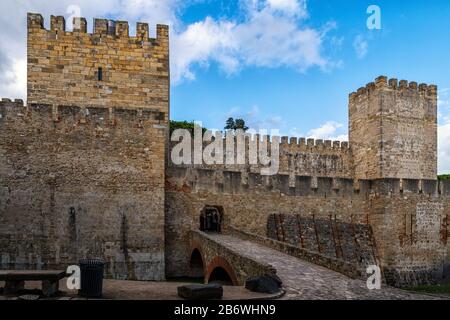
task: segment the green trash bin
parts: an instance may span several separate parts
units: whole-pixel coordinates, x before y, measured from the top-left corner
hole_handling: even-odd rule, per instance
[[[97,259],[84,259],[79,261],[80,268],[81,282],[81,288],[79,291],[79,295],[85,297],[97,298],[102,296],[103,280],[104,267],[105,263],[103,260]]]

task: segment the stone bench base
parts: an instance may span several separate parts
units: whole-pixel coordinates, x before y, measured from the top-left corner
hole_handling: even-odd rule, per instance
[[[4,293],[7,294],[14,294],[19,293],[19,292],[24,290],[24,281],[17,281],[9,280],[5,282]]]
[[[55,295],[59,290],[59,281],[55,280],[43,280],[42,283],[42,291],[44,296],[46,297],[50,297]],[[24,290],[24,287],[25,281],[15,280],[9,280],[5,282],[4,294],[16,294]]]

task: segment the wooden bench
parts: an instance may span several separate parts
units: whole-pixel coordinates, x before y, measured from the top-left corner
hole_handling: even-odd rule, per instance
[[[53,296],[59,289],[59,280],[60,280],[66,277],[66,272],[59,270],[0,270],[0,281],[5,281],[4,294],[15,294],[24,289],[25,281],[42,281],[42,287],[43,295],[47,297]]]

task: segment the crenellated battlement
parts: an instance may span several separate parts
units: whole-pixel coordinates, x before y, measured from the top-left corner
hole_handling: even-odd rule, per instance
[[[39,32],[40,30],[44,30],[50,32],[64,33],[65,36],[78,36],[85,34],[91,37],[108,37],[112,39],[124,39],[133,41],[150,42],[155,43],[163,41],[168,43],[169,33],[169,29],[167,25],[157,24],[156,29],[156,39],[152,38],[149,38],[150,29],[148,23],[137,22],[136,27],[136,33],[134,36],[130,36],[129,31],[129,23],[126,21],[119,21],[104,19],[94,19],[93,28],[93,34],[87,33],[88,26],[86,18],[80,17],[73,17],[73,30],[69,32],[66,27],[65,16],[56,16],[52,15],[50,18],[50,29],[46,30],[44,27],[44,17],[40,14],[32,13],[28,13],[28,32]]]
[[[271,149],[272,141],[278,141],[281,149],[292,151],[308,151],[312,152],[317,151],[342,151],[346,152],[350,150],[349,142],[345,141],[337,141],[308,138],[304,138],[281,136],[274,136],[246,133],[234,135],[231,140],[235,147],[240,143],[245,143],[245,145],[249,145],[250,143],[255,141],[259,144],[266,143],[269,150]],[[220,131],[214,132],[209,131],[209,135],[216,137],[222,137],[223,141],[223,146],[226,146],[227,142],[226,132]],[[204,142],[203,145],[208,145],[212,142]],[[171,143],[173,145],[177,143],[176,141]]]
[[[322,175],[332,177],[352,177],[351,151],[348,142],[333,141],[329,140],[324,141],[320,139],[293,138],[263,135],[240,132],[225,135],[220,131],[214,133],[207,131],[204,135],[200,150],[200,145],[191,134],[187,137],[173,134],[169,149],[170,158],[168,164],[172,166],[190,167],[193,165],[197,167],[239,171],[251,170],[253,172],[259,172],[268,167],[278,167],[274,171],[289,175],[291,185],[295,175]],[[185,157],[185,148],[189,146],[189,141],[183,141],[190,138],[190,145],[191,149],[190,156]],[[200,159],[194,155],[203,155]]]
[[[423,96],[431,98],[437,98],[437,85],[430,85],[423,83],[419,84],[413,81],[409,82],[406,80],[399,80],[395,78],[388,79],[386,76],[380,76],[373,82],[368,83],[365,87],[360,88],[355,92],[350,93],[349,97],[350,103],[354,102],[357,98],[366,98],[376,90],[384,89],[388,89],[402,91],[407,91],[411,93],[416,92]]]
[[[24,105],[24,101],[21,99],[15,99],[13,100],[9,98],[1,98],[0,101],[0,105],[13,105],[17,107],[23,107]]]
[[[172,135],[169,147],[169,166],[189,167],[193,165],[197,167],[227,170],[261,172],[269,167],[276,167],[275,171],[289,176],[289,183],[292,184],[295,175],[310,175],[347,178],[353,177],[352,156],[348,142],[314,139],[281,137],[247,133],[240,131],[235,133],[231,132],[225,135],[220,131],[215,132],[205,131],[201,146],[191,134],[187,137],[179,131]],[[186,155],[184,149],[189,146],[189,142],[191,147],[190,157]],[[203,156],[196,158],[195,154]],[[190,141],[184,141],[185,137]]]
[[[166,179],[166,185],[168,191],[197,192],[226,193],[234,194],[266,191],[270,193],[277,191],[287,196],[339,196],[368,195],[388,197],[397,196],[420,195],[431,198],[450,197],[450,181],[407,179],[390,179],[360,180],[354,179],[295,175],[294,183],[289,183],[290,176],[286,174],[279,174],[271,176],[266,176],[253,172],[245,172],[199,168],[169,167]]]
[[[304,151],[312,151],[316,150],[320,151],[324,150],[343,151],[349,151],[349,143],[346,141],[337,141],[318,139],[309,138],[285,137],[281,137],[281,145],[285,147],[289,148],[293,150],[296,149]]]
[[[23,100],[17,99],[13,101],[10,99],[2,99],[0,102],[0,118],[6,121],[13,121],[17,119],[28,119],[35,118],[36,121],[40,121],[43,127],[48,125],[42,121],[57,123],[71,122],[80,125],[92,123],[98,126],[114,127],[118,124],[125,123],[134,123],[136,127],[144,127],[145,124],[155,125],[157,129],[162,129],[166,130],[167,114],[158,110],[153,110],[144,108],[136,109],[118,108],[120,107],[110,108],[106,108],[99,106],[86,106],[82,107],[76,106],[60,106],[54,105],[36,104],[24,105]]]

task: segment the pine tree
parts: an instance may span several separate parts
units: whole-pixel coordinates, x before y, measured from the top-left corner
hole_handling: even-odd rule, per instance
[[[226,121],[226,125],[224,129],[227,130],[235,130],[235,122],[233,118],[231,117]]]

